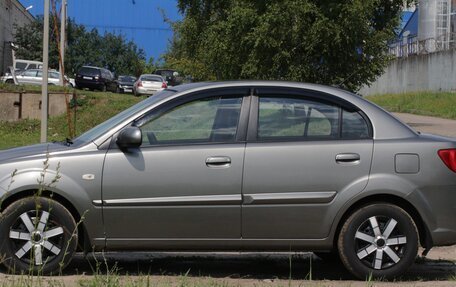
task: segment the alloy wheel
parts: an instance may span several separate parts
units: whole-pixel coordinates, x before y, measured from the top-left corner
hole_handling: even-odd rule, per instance
[[[46,211],[33,211],[23,212],[11,227],[9,233],[9,237],[12,241],[14,254],[19,260],[36,266],[40,266],[52,260],[62,252],[64,241],[64,230],[62,226],[59,226],[50,213]]]
[[[379,270],[391,267],[400,261],[407,248],[407,238],[404,234],[398,227],[398,223],[395,219],[384,216],[372,216],[361,224],[355,234],[355,246],[357,257],[367,266]]]

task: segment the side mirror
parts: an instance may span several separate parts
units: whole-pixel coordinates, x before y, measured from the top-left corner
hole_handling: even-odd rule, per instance
[[[128,127],[124,129],[123,129],[119,134],[116,141],[117,145],[122,149],[133,148],[137,148],[141,146],[142,142],[142,134],[141,130],[137,127]]]

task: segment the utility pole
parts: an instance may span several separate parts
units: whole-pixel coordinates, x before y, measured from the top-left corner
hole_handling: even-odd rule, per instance
[[[61,19],[60,40],[60,44],[61,62],[59,62],[60,81],[60,85],[63,86],[67,83],[65,83],[64,74],[64,61],[65,53],[66,33],[66,24],[67,0],[62,0],[61,7]]]
[[[44,0],[44,16],[43,39],[43,60],[42,83],[42,89],[41,112],[41,135],[40,142],[43,143],[47,142],[48,113],[48,71],[49,37],[49,12],[50,8],[49,1],[51,0]]]

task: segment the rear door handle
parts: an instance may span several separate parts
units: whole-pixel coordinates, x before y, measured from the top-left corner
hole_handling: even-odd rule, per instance
[[[337,163],[348,163],[355,164],[359,163],[360,159],[360,155],[356,153],[344,153],[340,154],[337,154],[335,159]]]
[[[206,166],[211,167],[219,167],[217,168],[229,167],[231,164],[231,158],[226,156],[211,156],[206,159]]]

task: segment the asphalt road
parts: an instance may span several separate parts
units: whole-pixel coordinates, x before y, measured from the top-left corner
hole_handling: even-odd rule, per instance
[[[456,137],[456,121],[454,120],[425,116],[414,115],[412,114],[395,113],[393,114],[402,121],[410,126],[416,130],[423,133],[431,133],[439,135],[452,137]]]

